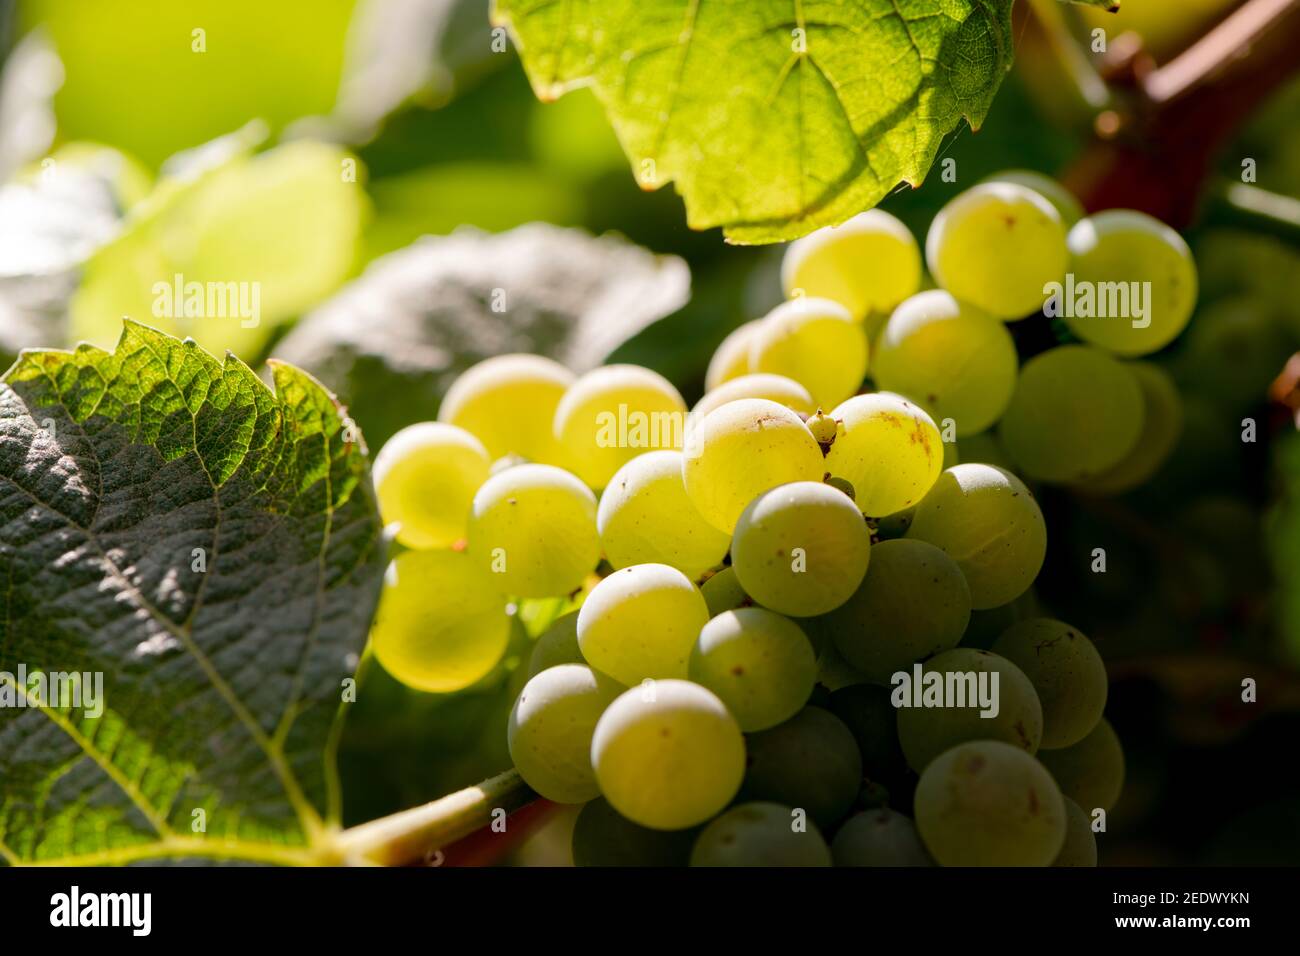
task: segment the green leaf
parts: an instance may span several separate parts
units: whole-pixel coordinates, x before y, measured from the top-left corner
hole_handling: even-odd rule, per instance
[[[355,669],[378,595],[384,563],[380,521],[369,484],[365,448],[331,396],[307,374],[286,365],[274,366],[274,392],[232,355],[219,362],[194,345],[129,322],[116,350],[26,351],[0,382],[0,615],[0,720],[0,856],[11,862],[103,863],[187,858],[306,862],[340,816],[331,736],[340,707],[342,683]],[[80,674],[81,697],[41,690],[33,675]]]
[[[1011,0],[862,0],[853,4],[820,0],[496,0],[495,15],[511,27],[534,89],[542,99],[552,99],[575,87],[591,85],[608,112],[640,183],[651,189],[673,180],[685,200],[691,228],[723,227],[732,242],[755,243],[786,240],[844,220],[879,201],[901,182],[920,184],[944,139],[964,117],[977,129],[1012,61]]]

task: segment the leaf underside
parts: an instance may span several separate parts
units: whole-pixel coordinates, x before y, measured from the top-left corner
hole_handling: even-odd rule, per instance
[[[920,184],[934,160],[943,139],[964,118],[978,129],[1013,58],[1009,0],[496,0],[495,16],[511,28],[533,87],[541,99],[552,99],[573,88],[590,84],[604,105],[642,185],[654,189],[672,180],[684,199],[691,228],[722,227],[733,243],[784,241],[842,221],[878,202],[900,183]]]
[[[300,863],[340,814],[330,744],[344,679],[355,670],[384,569],[381,528],[369,483],[365,452],[333,398],[307,374],[284,364],[273,368],[274,392],[232,355],[221,363],[196,346],[129,322],[116,349],[25,352],[0,382],[0,692],[25,706],[0,707],[0,855],[8,862],[98,863],[197,859]],[[56,672],[103,675],[102,716],[92,717],[94,678],[86,679],[80,702],[31,684],[31,674]]]

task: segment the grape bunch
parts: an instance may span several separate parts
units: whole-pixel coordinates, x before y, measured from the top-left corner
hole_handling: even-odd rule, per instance
[[[1032,589],[1048,549],[1045,519],[1025,479],[1112,494],[1145,481],[1177,437],[1177,394],[1158,367],[1131,360],[1165,346],[1189,322],[1197,273],[1181,237],[1136,212],[1111,211],[1087,218],[1059,183],[1014,171],[967,189],[937,214],[922,249],[902,223],[878,209],[790,245],[782,268],[788,301],[728,336],[709,362],[705,394],[692,410],[660,374],[632,365],[608,365],[580,376],[536,355],[501,355],[469,369],[447,393],[437,420],[405,428],[379,451],[373,472],[380,506],[402,549],[392,562],[372,634],[373,655],[400,681],[427,692],[452,693],[485,678],[507,653],[511,607],[532,598],[558,598],[569,606],[537,639],[508,726],[509,753],[524,782],[549,801],[583,805],[573,829],[573,858],[579,865],[1096,865],[1098,825],[1117,801],[1125,772],[1121,744],[1103,715],[1109,686],[1101,656],[1080,629],[1037,612]],[[1023,361],[1007,324],[1033,318],[1054,324],[1062,343]],[[1134,293],[1128,313],[1101,315],[1095,296],[1119,300],[1121,288]]]

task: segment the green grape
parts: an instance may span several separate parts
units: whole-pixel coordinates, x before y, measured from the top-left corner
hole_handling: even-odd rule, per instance
[[[391,437],[376,456],[373,469],[373,480],[383,520],[388,524],[397,523],[397,540],[408,548],[422,549],[448,547],[465,537],[472,502],[476,491],[488,479],[491,464],[487,451],[475,436],[455,426],[431,422],[424,422],[403,428]]]
[[[998,172],[985,178],[984,182],[1003,182],[1017,184],[1033,190],[1051,203],[1060,215],[1063,223],[1068,229],[1085,216],[1084,210],[1080,202],[1065,186],[1055,179],[1040,172],[1022,169],[1010,169]]]
[[[691,854],[690,865],[694,867],[830,867],[831,853],[817,827],[799,823],[800,815],[789,807],[767,802],[750,802],[733,807],[709,823],[698,836]]]
[[[828,709],[846,725],[856,740],[866,776],[874,780],[890,782],[907,772],[907,767],[898,738],[897,727],[898,712],[890,700],[891,693],[887,687],[863,683],[835,689],[829,696]]]
[[[826,299],[802,298],[780,305],[766,316],[750,340],[749,362],[752,371],[784,375],[805,386],[818,405],[828,409],[850,396],[861,386],[868,367],[868,342],[862,327],[843,306]]]
[[[841,426],[825,460],[826,472],[852,483],[856,504],[863,514],[874,517],[890,516],[919,502],[934,484],[942,469],[943,445],[938,429],[928,414],[902,397],[887,392],[854,396],[837,407],[830,414]]]
[[[572,837],[572,854],[575,865],[581,867],[678,867],[687,865],[698,830],[693,828],[673,831],[651,829],[632,822],[619,814],[604,798],[598,798],[584,805],[575,822]]]
[[[693,644],[708,619],[708,609],[698,588],[678,570],[664,564],[643,564],[613,572],[594,588],[580,609],[577,624],[578,639],[584,658],[594,667],[629,686],[648,678],[686,678]]]
[[[708,578],[701,586],[701,592],[705,600],[711,618],[730,610],[753,606],[754,602],[745,592],[740,583],[733,567],[727,566]]]
[[[1142,388],[1133,370],[1100,350],[1089,346],[1066,345],[1039,354],[1024,365],[1014,396],[999,425],[1001,441],[1009,454],[1026,476],[1043,481],[1064,483],[1085,481],[1117,465],[1135,448],[1142,431],[1145,412]]]
[[[1065,797],[1066,821],[1065,839],[1061,849],[1051,866],[1056,867],[1097,867],[1098,851],[1096,838],[1092,829],[1089,815],[1072,799]]]
[[[559,617],[537,638],[530,656],[527,672],[529,679],[549,668],[564,664],[585,664],[578,642],[576,627],[578,612],[573,611]]]
[[[1103,717],[1089,734],[1078,742],[1066,748],[1041,751],[1040,758],[1066,796],[1074,800],[1088,813],[1098,807],[1109,812],[1118,800],[1123,785],[1125,772],[1123,751],[1118,738],[1109,722]]]
[[[1056,858],[1065,841],[1066,813],[1063,796],[1048,772],[1033,756],[1020,749],[994,739],[966,742],[946,751],[927,766],[918,783],[914,799],[916,827],[931,856],[942,866],[1048,866]]]
[[[808,817],[820,827],[830,829],[847,814],[857,796],[863,778],[861,757],[852,734],[842,721],[826,710],[809,705],[789,720],[774,727],[748,735],[748,764],[741,793],[742,799],[774,802],[806,811]]]
[[[745,774],[745,740],[738,726],[722,702],[711,691],[685,680],[656,680],[624,692],[606,710],[598,722],[592,739],[592,761],[601,792],[617,812],[638,824],[655,829],[677,830],[703,823],[728,805],[739,789]]]
[[[1040,194],[1023,186],[1005,182],[985,182],[963,192],[943,207],[933,220],[926,238],[926,263],[939,285],[958,299],[974,305],[993,316],[1009,320],[1020,319],[1037,312],[1047,298],[1046,285],[1063,280],[1069,263],[1065,226],[1057,209]]]
[[[1000,740],[1034,754],[1039,748],[1043,730],[1043,710],[1032,682],[1017,665],[997,654],[972,648],[957,648],[941,653],[920,666],[923,675],[942,674],[945,682],[935,689],[911,673],[907,684],[896,682],[892,700],[899,709],[898,722],[900,744],[909,765],[920,773],[939,755],[961,743],[976,740]],[[980,691],[987,690],[992,707],[985,711]],[[926,703],[922,706],[915,703],[918,696]]]
[[[824,476],[824,459],[819,446],[798,415],[781,404],[761,399],[742,399],[717,408],[694,426],[684,454],[683,473],[687,493],[705,519],[730,535],[744,509],[758,495],[771,488],[794,481],[820,481]]]
[[[955,560],[965,576],[970,591],[972,609],[983,610],[1008,603],[1027,590],[1037,576],[1046,554],[1047,536],[1042,512],[1024,484],[1011,473],[986,464],[963,464],[947,469],[918,507],[906,537],[933,543]]]
[[[840,303],[859,321],[872,314],[886,313],[919,289],[921,280],[921,257],[917,242],[906,226],[898,219],[882,210],[874,209],[862,213],[835,227],[824,228],[794,242],[786,250],[782,264],[782,283],[787,297],[821,297]]]
[[[599,795],[591,762],[592,733],[605,708],[626,688],[581,664],[563,664],[545,670],[528,681],[514,705],[509,718],[507,741],[512,762],[526,783],[543,797],[559,803],[582,803]]]
[[[1021,621],[1009,627],[994,644],[991,650],[1017,665],[1033,684],[1042,706],[1043,719],[1042,748],[1057,749],[1075,744],[1093,730],[1102,716],[1108,693],[1108,684],[1105,666],[1093,643],[1075,628],[1056,620],[1040,617]]]
[[[732,562],[741,585],[759,604],[785,614],[806,618],[827,612],[844,603],[860,585],[870,560],[870,532],[853,501],[837,489],[819,482],[804,481],[783,485],[762,493],[750,503],[737,523],[732,543]]]
[[[664,378],[651,370],[632,365],[611,365],[595,369],[579,378],[565,393],[554,412],[553,432],[562,449],[564,463],[592,488],[603,488],[622,465],[646,451],[654,449],[681,449],[685,426],[686,406],[677,390]]]
[[[730,710],[744,732],[766,729],[789,719],[803,707],[811,694],[816,679],[817,663],[813,647],[806,635],[793,621],[765,609],[753,607],[723,612],[705,624],[693,649],[689,664],[690,679],[714,692]]]
[[[921,840],[915,825],[911,819],[893,810],[881,808],[857,814],[841,826],[832,843],[831,849],[835,867],[874,867],[933,866],[934,862]]]
[[[871,369],[875,382],[883,390],[899,393],[922,405],[936,420],[952,419],[958,438],[987,430],[1004,413],[1015,389],[1018,366],[1017,350],[1005,324],[941,290],[930,290],[909,298],[891,315],[878,341]]]
[[[708,365],[705,377],[705,392],[711,391],[726,382],[749,373],[749,352],[751,339],[763,320],[755,319],[742,324],[726,336],[714,352]]]
[[[995,431],[986,431],[979,434],[961,438],[957,444],[956,451],[958,463],[974,463],[992,465],[1005,470],[1015,472],[1016,466]]]
[[[1184,349],[1178,357],[1175,372],[1188,388],[1196,391],[1228,409],[1246,411],[1266,400],[1270,385],[1295,350],[1295,342],[1279,324],[1275,309],[1255,298],[1235,297],[1219,301],[1200,311],[1189,328]]]
[[[601,495],[597,516],[597,525],[606,556],[615,569],[646,563],[660,563],[673,566],[694,580],[720,564],[727,553],[730,541],[728,535],[706,522],[687,495],[683,479],[683,453],[671,450],[647,452],[631,460],[617,471]]]
[[[783,375],[768,373],[753,373],[731,379],[708,391],[692,409],[687,426],[687,432],[711,411],[733,401],[756,398],[777,402],[802,415],[811,415],[817,408],[807,389],[799,383]]]
[[[554,466],[523,463],[490,477],[475,496],[468,530],[468,551],[481,565],[497,575],[502,592],[521,597],[545,597],[566,595],[578,589],[600,559],[600,543],[596,523],[596,498],[574,475]]]
[[[486,675],[501,661],[509,642],[510,620],[506,613],[506,597],[497,589],[495,580],[464,553],[448,550],[402,552],[389,566],[370,637],[374,654],[387,672],[407,686],[431,693],[450,693],[468,687]]]
[[[884,541],[873,546],[870,566],[861,584],[848,601],[825,616],[825,628],[846,661],[873,683],[888,684],[894,672],[909,668],[912,663],[956,646],[966,629],[971,614],[970,591],[959,565],[941,549],[925,541],[904,538]]]
[[[1123,356],[1147,355],[1167,345],[1182,332],[1190,319],[1197,297],[1197,271],[1190,249],[1176,231],[1144,213],[1128,210],[1108,210],[1081,220],[1070,229],[1068,241],[1075,294],[1072,302],[1068,285],[1060,301],[1066,323],[1074,333],[1087,342]],[[1088,309],[1084,294],[1096,300]],[[1135,304],[1139,299],[1145,305],[1140,311]]]
[[[463,372],[449,388],[439,408],[438,420],[464,428],[482,441],[493,459],[516,455],[531,461],[556,464],[559,454],[552,432],[552,424],[556,408],[575,377],[567,368],[545,357],[527,354],[507,354],[486,359]]]
[[[1014,601],[993,608],[973,610],[970,622],[960,645],[980,649],[989,650],[1004,631],[1019,621],[1042,615],[1032,587]]]

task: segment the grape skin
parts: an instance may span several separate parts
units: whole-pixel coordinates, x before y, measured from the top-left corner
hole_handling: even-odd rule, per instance
[[[1082,482],[1079,487],[1087,493],[1109,495],[1123,493],[1147,482],[1161,467],[1177,445],[1183,426],[1183,406],[1182,397],[1172,379],[1164,370],[1148,362],[1131,362],[1127,367],[1135,376],[1142,392],[1144,410],[1142,431],[1132,450],[1112,467]]]
[[[854,487],[856,504],[864,515],[881,517],[901,511],[920,501],[934,484],[942,469],[943,445],[938,429],[928,414],[902,397],[887,393],[854,396],[835,408],[830,414],[841,425],[825,459],[826,470],[832,475],[849,481]]]
[[[764,399],[777,402],[798,413],[810,416],[816,409],[816,404],[808,390],[801,384],[786,376],[770,373],[751,373],[732,379],[707,392],[693,408],[687,427],[688,431],[710,412],[729,402],[750,398]]]
[[[750,340],[749,366],[752,372],[776,373],[788,377],[805,386],[817,404],[824,408],[832,407],[854,393],[862,383],[868,367],[868,342],[862,327],[842,305],[825,299],[802,298],[781,305],[768,314]]]
[[[578,612],[572,611],[559,617],[537,638],[530,656],[526,675],[531,678],[546,669],[563,664],[585,664],[578,643],[576,627]]]
[[[912,820],[890,809],[882,808],[858,814],[849,819],[840,829],[832,842],[831,849],[835,865],[841,867],[870,867],[933,866],[934,862],[923,844]]]
[[[545,357],[528,354],[507,354],[489,358],[473,366],[460,375],[448,390],[439,408],[438,419],[469,431],[481,440],[494,460],[512,454],[532,461],[555,464],[558,452],[552,434],[551,425],[558,402],[576,378],[567,368]]]
[[[1075,628],[1059,621],[1047,618],[1033,618],[1016,623],[1006,630],[993,645],[992,651],[1015,663],[1034,685],[1043,708],[1042,748],[1056,749],[1072,745],[1090,733],[1101,719],[1108,693],[1107,673],[1101,657],[1090,640]]]
[[[691,853],[690,866],[695,867],[825,867],[831,865],[831,853],[816,827],[809,825],[802,829],[795,829],[796,815],[791,808],[774,803],[750,802],[733,807],[708,824],[699,835]]]
[[[749,762],[741,794],[744,800],[769,801],[805,810],[809,819],[828,831],[849,812],[862,782],[862,759],[852,734],[842,721],[826,710],[815,706],[807,706],[792,718],[774,727],[747,736]]]
[[[448,547],[465,537],[472,500],[479,487],[488,479],[491,463],[487,450],[474,435],[453,425],[433,422],[423,422],[403,428],[391,437],[376,456],[373,468],[373,480],[383,520],[398,525],[397,540],[408,547],[420,549]]]
[[[575,822],[571,842],[574,865],[581,867],[678,867],[687,865],[698,830],[692,829],[673,831],[654,830],[635,823],[622,816],[603,798],[597,798],[584,805]]]
[[[1084,210],[1078,199],[1061,183],[1049,176],[1032,170],[1010,169],[986,177],[985,182],[1005,182],[1021,185],[1036,192],[1051,203],[1057,210],[1067,228],[1072,226],[1084,217]]]
[[[750,373],[749,356],[750,341],[763,319],[755,319],[742,324],[727,335],[713,353],[705,375],[705,392],[712,391],[725,382]]]
[[[745,607],[753,606],[754,602],[745,592],[740,584],[733,567],[725,567],[707,579],[701,586],[701,591],[706,603],[711,618],[729,610]]]
[[[1052,867],[1097,867],[1098,851],[1096,837],[1091,826],[1091,819],[1074,800],[1067,797],[1063,799],[1066,810],[1066,830],[1064,842],[1058,855],[1052,863]]]
[[[1089,734],[1078,742],[1066,748],[1041,751],[1040,758],[1067,797],[1074,799],[1087,813],[1098,807],[1109,812],[1118,800],[1123,787],[1125,768],[1123,752],[1119,739],[1110,723],[1103,717]]]

